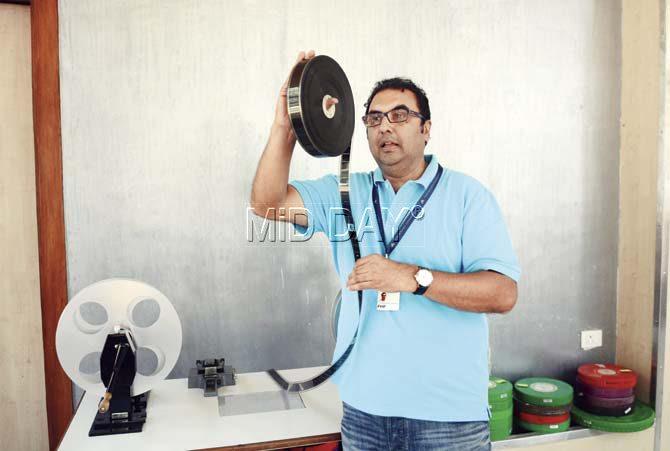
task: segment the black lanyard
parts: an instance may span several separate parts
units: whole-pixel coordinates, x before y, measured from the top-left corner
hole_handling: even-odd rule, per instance
[[[382,241],[382,246],[385,256],[388,257],[397,246],[416,217],[423,214],[422,210],[433,193],[442,174],[443,170],[442,166],[438,164],[438,168],[436,174],[415,205],[406,215],[396,232],[391,243],[387,247],[383,221],[381,210],[377,185],[373,179],[373,184],[372,195],[377,223]]]

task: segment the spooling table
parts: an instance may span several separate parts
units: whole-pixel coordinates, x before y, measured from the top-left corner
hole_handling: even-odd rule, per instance
[[[311,445],[340,440],[340,424],[342,413],[342,406],[336,386],[328,380],[316,389],[300,394],[306,408],[235,416],[219,416],[216,397],[203,397],[201,390],[187,390],[187,379],[171,379],[157,382],[152,389],[146,424],[141,434],[128,434],[93,437],[88,436],[91,418],[91,411],[95,411],[99,398],[97,394],[85,394],[70,425],[59,447],[61,451],[92,449],[99,451],[137,450],[175,450],[236,447],[250,445],[249,449],[280,448]],[[236,385],[219,389],[228,394],[243,394],[278,390],[276,383],[264,372],[238,374]],[[292,379],[302,379],[328,367],[281,370],[282,375]]]

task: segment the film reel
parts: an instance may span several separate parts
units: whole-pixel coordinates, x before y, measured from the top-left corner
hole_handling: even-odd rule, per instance
[[[637,375],[633,370],[614,364],[605,364],[597,363],[595,364],[587,364],[581,365],[578,369],[578,377],[582,383],[593,387],[606,388],[626,389],[635,388],[637,381]]]
[[[614,417],[586,412],[578,407],[575,407],[572,412],[572,418],[574,422],[585,427],[610,432],[638,432],[653,426],[655,418],[655,412],[651,407],[639,401],[636,401],[632,410],[628,415],[624,416]]]
[[[310,59],[299,62],[291,73],[287,90],[287,102],[289,117],[295,134],[302,147],[311,155],[317,157],[332,157],[339,156],[349,151],[354,129],[355,117],[353,94],[345,73],[335,60],[325,55],[320,55]],[[337,104],[332,103],[332,99],[337,99]]]
[[[155,383],[167,377],[177,361],[181,349],[182,339],[182,330],[180,321],[176,311],[168,299],[160,291],[145,283],[128,279],[108,279],[93,284],[83,289],[70,300],[61,315],[56,332],[56,349],[60,364],[70,379],[80,387],[88,392],[101,395],[105,392],[105,387],[101,381],[99,357],[108,334],[120,329],[129,330],[139,352],[153,353],[155,357],[155,369],[148,374],[137,373],[132,386],[132,397],[149,391]]]

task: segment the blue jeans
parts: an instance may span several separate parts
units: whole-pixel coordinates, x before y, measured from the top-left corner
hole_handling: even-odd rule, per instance
[[[345,451],[356,451],[371,450],[393,451],[397,450],[418,451],[438,450],[443,451],[490,451],[489,426],[487,421],[463,422],[442,422],[421,420],[398,417],[386,417],[367,414],[343,402],[343,416],[341,427],[342,445]]]

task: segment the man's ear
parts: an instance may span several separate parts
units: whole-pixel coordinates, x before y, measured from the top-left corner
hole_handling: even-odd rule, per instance
[[[430,138],[430,131],[432,124],[431,120],[426,120],[423,125],[422,128],[422,133],[424,136],[424,140],[426,144]]]

